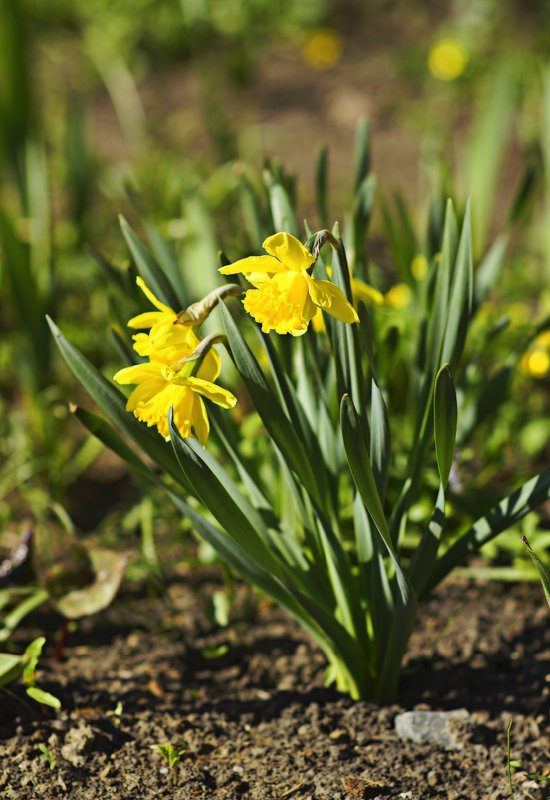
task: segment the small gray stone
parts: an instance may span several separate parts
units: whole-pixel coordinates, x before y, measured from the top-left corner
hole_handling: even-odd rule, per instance
[[[430,743],[448,749],[460,750],[463,746],[455,736],[453,729],[455,722],[461,726],[472,721],[470,715],[465,709],[459,709],[448,712],[422,711],[410,711],[397,715],[395,719],[395,730],[399,737],[421,743]]]

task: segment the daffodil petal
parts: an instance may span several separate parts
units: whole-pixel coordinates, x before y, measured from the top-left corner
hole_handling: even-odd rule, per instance
[[[185,380],[194,392],[203,396],[220,406],[227,409],[234,407],[237,401],[236,397],[229,391],[215,384],[197,377],[191,376]]]
[[[165,380],[161,378],[157,380],[152,380],[141,383],[133,390],[128,398],[126,405],[126,411],[133,411],[139,406],[149,402],[157,395],[166,388],[167,384]]]
[[[160,365],[152,363],[145,363],[126,367],[120,370],[114,375],[113,380],[120,384],[129,384],[140,383],[147,380],[158,380],[161,374]]]
[[[264,274],[285,272],[286,268],[277,259],[270,256],[250,256],[239,260],[230,265],[224,266],[218,270],[221,274],[230,275],[241,273],[246,275],[249,273],[259,273]]]
[[[329,281],[323,280],[318,280],[307,276],[309,294],[314,304],[341,321],[345,323],[352,323],[360,321],[356,311],[340,289]]]
[[[204,402],[200,396],[196,395],[193,399],[192,423],[197,438],[203,447],[206,445],[210,430],[210,426],[207,411]]]
[[[297,238],[290,234],[282,232],[279,232],[267,238],[263,243],[263,248],[272,256],[278,259],[286,269],[297,271],[308,268],[315,260],[311,253]]]
[[[217,352],[213,349],[210,349],[204,358],[197,372],[196,377],[206,381],[213,382],[216,380],[220,373],[221,367],[221,359]]]
[[[145,282],[141,276],[136,277],[136,283],[143,292],[147,298],[156,308],[165,313],[170,313],[175,315],[174,311],[168,306],[162,303],[153,293],[147,286]]]
[[[149,329],[160,322],[164,315],[162,312],[156,311],[150,311],[141,313],[132,318],[128,321],[127,326],[134,329]]]

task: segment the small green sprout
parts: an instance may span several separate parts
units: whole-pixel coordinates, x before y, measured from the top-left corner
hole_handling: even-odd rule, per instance
[[[155,749],[159,751],[170,768],[172,785],[177,785],[178,778],[177,773],[177,767],[183,755],[187,749],[187,745],[183,742],[180,747],[175,747],[170,743],[166,743],[164,744],[157,744],[152,746],[152,749]]]
[[[57,765],[57,760],[55,755],[51,749],[47,745],[43,744],[39,744],[37,748],[41,751],[42,757],[47,763],[49,766],[50,770],[54,770]]]
[[[114,709],[110,710],[106,712],[106,716],[112,718],[113,725],[116,727],[120,726],[123,711],[123,707],[122,702],[118,701]]]

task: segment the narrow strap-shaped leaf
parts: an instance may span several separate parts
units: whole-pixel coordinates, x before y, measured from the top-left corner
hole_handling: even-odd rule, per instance
[[[19,240],[7,215],[0,208],[0,249],[2,253],[0,268],[3,266],[10,290],[14,310],[20,329],[26,332],[31,345],[32,368],[30,372],[34,385],[39,388],[47,386],[51,379],[50,370],[50,341],[44,321],[44,298],[41,294],[36,278],[31,269],[29,247]]]
[[[423,596],[424,590],[428,582],[434,565],[445,524],[445,496],[443,487],[440,483],[435,508],[423,534],[419,545],[416,549],[408,567],[408,573],[412,584],[419,598]]]
[[[427,337],[427,347],[431,374],[439,368],[448,312],[449,294],[458,245],[458,228],[455,210],[452,201],[448,198],[445,213],[441,254],[439,260],[435,262],[436,277]]]
[[[426,594],[441,581],[451,570],[465,561],[468,556],[477,552],[485,544],[521,519],[527,514],[550,498],[550,468],[529,480],[507,497],[502,500],[486,514],[475,522],[437,561],[425,591]]]
[[[354,165],[354,188],[356,191],[370,170],[371,156],[371,129],[370,122],[364,118],[360,120],[357,129],[355,142]]]
[[[243,510],[241,496],[233,497],[206,462],[204,454],[193,448],[182,437],[174,423],[172,410],[169,414],[169,427],[173,448],[181,468],[195,495],[212,514],[232,538],[239,542],[264,569],[271,571],[274,576],[281,578],[281,565],[266,545],[260,533],[255,527],[256,517],[251,520]]]
[[[239,372],[251,397],[255,407],[275,442],[287,459],[316,504],[321,508],[325,507],[327,496],[323,491],[322,476],[318,471],[317,465],[313,464],[296,430],[284,412],[267,382],[257,362],[226,307],[221,302],[220,309],[232,356]]]
[[[128,464],[128,466],[143,477],[149,480],[157,481],[158,476],[150,467],[145,464],[137,454],[116,432],[102,417],[80,406],[70,408],[73,414],[86,429],[101,442]]]
[[[457,426],[457,399],[453,379],[448,364],[444,364],[436,375],[434,394],[434,436],[437,462],[441,485],[446,488],[453,460]]]
[[[526,537],[522,536],[522,540],[533,562],[541,580],[544,592],[549,606],[550,606],[550,573],[547,568],[546,568],[537,554],[531,547]]]
[[[224,489],[238,506],[240,510],[264,542],[264,544],[268,544],[269,538],[263,518],[258,509],[245,497],[224,467],[210,454],[209,450],[204,448],[196,440],[190,439],[185,443],[206,466]]]
[[[373,376],[371,383],[370,452],[370,456],[375,480],[381,500],[384,501],[388,478],[388,469],[391,452],[391,440],[386,405],[381,391]]]
[[[456,264],[450,291],[447,320],[441,355],[441,363],[447,362],[454,369],[462,352],[466,336],[467,329],[473,305],[473,263],[470,213],[470,202],[466,206],[456,260]]]
[[[298,225],[296,217],[287,189],[269,173],[264,173],[264,180],[268,190],[273,223],[275,231],[281,231],[289,233],[295,236],[299,235]]]
[[[317,208],[321,227],[324,228],[328,227],[328,206],[327,202],[328,186],[328,150],[326,146],[322,146],[318,152],[315,172],[316,194]]]
[[[365,242],[370,221],[373,212],[377,191],[377,182],[374,174],[369,173],[363,180],[356,190],[351,218],[351,229],[346,239],[346,245],[349,249],[349,257],[351,268],[356,276],[366,280],[367,266],[365,256]]]
[[[414,592],[402,568],[392,540],[376,484],[360,420],[349,396],[345,395],[342,399],[341,408],[341,424],[346,454],[353,480],[369,514],[388,552],[394,568],[399,589],[399,595],[405,608],[410,604],[415,604]]]
[[[496,239],[486,254],[477,268],[474,279],[474,307],[476,308],[484,302],[498,279],[505,256],[508,243],[508,235],[504,234]]]
[[[240,478],[243,484],[246,488],[253,504],[260,509],[267,509],[271,506],[268,501],[263,487],[259,485],[259,473],[253,477],[251,473],[252,465],[249,465],[238,450],[237,446],[228,430],[228,426],[225,425],[226,416],[218,411],[218,407],[213,407],[210,411],[210,416],[214,426],[216,438],[237,469]]]
[[[161,235],[155,225],[149,221],[145,219],[144,226],[147,237],[155,258],[158,264],[167,278],[178,300],[177,308],[183,309],[190,305],[191,300],[188,296],[182,272],[173,253],[170,248],[168,243]]]
[[[353,479],[365,506],[387,550],[394,569],[398,590],[386,647],[381,651],[382,661],[377,670],[378,680],[375,695],[386,702],[395,694],[399,673],[399,666],[415,621],[417,612],[417,599],[413,588],[401,565],[393,544],[376,485],[360,420],[349,396],[343,396],[341,407],[341,425],[347,457]]]
[[[179,310],[179,301],[176,293],[167,277],[140,240],[124,217],[120,216],[119,221],[122,232],[138,271],[147,285],[161,301],[175,310]]]
[[[273,573],[261,566],[241,544],[211,523],[201,514],[176,494],[169,490],[170,497],[200,535],[210,544],[224,561],[232,567],[248,582],[266,593],[284,608],[288,610],[319,643],[325,652],[329,652],[332,644],[331,639],[326,637],[322,628],[312,622],[312,614],[310,617],[310,607],[306,613],[303,606]]]

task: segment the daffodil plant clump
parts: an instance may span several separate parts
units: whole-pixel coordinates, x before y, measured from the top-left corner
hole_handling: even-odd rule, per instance
[[[550,470],[534,476],[474,521],[450,513],[465,490],[458,455],[489,406],[497,413],[500,398],[496,389],[481,405],[466,392],[464,355],[469,324],[484,301],[503,261],[503,247],[491,248],[474,271],[469,209],[459,216],[450,200],[431,219],[427,246],[411,263],[408,284],[383,291],[370,280],[365,243],[375,190],[366,159],[356,184],[353,209],[341,233],[338,226],[300,237],[289,187],[275,175],[268,176],[269,222],[258,212],[256,229],[265,231],[253,254],[230,263],[223,255],[219,287],[191,305],[181,289],[186,269],[216,269],[212,264],[160,266],[125,222],[123,228],[149,309],[129,319],[133,339],[126,351],[132,361],[113,376],[116,384],[133,386],[128,395],[94,368],[51,321],[56,342],[70,367],[109,419],[79,407],[74,413],[88,429],[121,456],[135,473],[162,487],[194,528],[238,574],[289,611],[318,643],[327,657],[327,680],[354,697],[388,702],[396,695],[401,664],[421,600],[459,564],[550,496]],[[413,328],[401,327],[401,298],[411,301]],[[219,330],[202,337],[201,327],[214,321]],[[460,425],[461,412],[468,412],[468,425]]]

